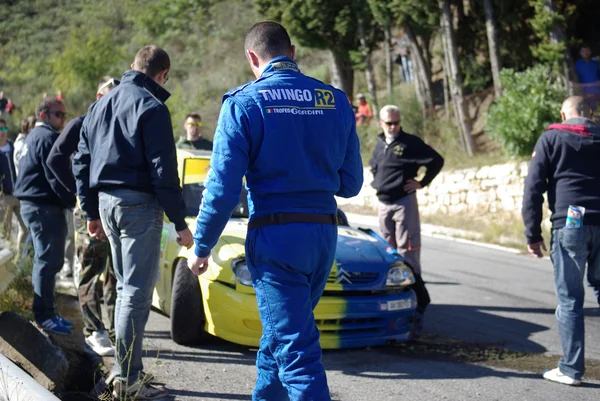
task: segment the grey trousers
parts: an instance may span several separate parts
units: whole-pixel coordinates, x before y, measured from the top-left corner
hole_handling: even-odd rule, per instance
[[[385,204],[380,202],[378,209],[379,225],[383,236],[391,245],[395,247],[413,269],[416,274],[421,274],[420,253],[421,245],[420,222],[416,193],[412,193],[402,198],[393,204]]]

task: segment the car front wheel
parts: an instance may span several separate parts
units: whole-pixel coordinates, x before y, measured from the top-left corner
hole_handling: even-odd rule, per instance
[[[178,344],[186,345],[199,342],[203,335],[203,331],[205,319],[201,292],[198,279],[188,268],[187,259],[181,259],[177,262],[173,280],[172,295],[170,316],[171,324],[171,338]]]

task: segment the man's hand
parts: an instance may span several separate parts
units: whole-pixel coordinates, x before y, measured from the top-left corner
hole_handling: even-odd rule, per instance
[[[542,250],[544,251],[548,251],[547,250],[543,241],[527,245],[527,247],[528,251],[531,256],[535,256],[536,257],[541,258],[544,256],[542,252]]]
[[[417,181],[409,179],[409,180],[406,181],[406,183],[403,188],[407,193],[411,193],[416,191],[417,190],[422,188],[422,185]]]
[[[207,272],[206,271],[208,267],[208,258],[210,257],[198,257],[198,256],[194,254],[188,262],[188,266],[191,271],[197,276],[199,276],[205,272]]]
[[[91,238],[93,238],[97,239],[101,241],[105,241],[106,240],[106,236],[100,219],[95,220],[87,221],[88,234],[89,234]]]
[[[178,236],[177,241],[178,244],[187,248],[187,249],[191,248],[194,243],[193,241],[193,237],[189,228],[185,228],[184,230],[180,231],[177,232]]]

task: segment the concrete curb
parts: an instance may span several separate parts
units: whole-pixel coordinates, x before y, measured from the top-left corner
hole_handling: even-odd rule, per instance
[[[471,240],[455,237],[458,236],[470,236],[476,238],[482,236],[478,233],[428,224],[421,224],[421,234],[425,236],[478,246],[515,254],[523,254],[524,251],[513,248]],[[357,225],[364,225],[372,227],[378,227],[379,224],[377,216],[355,214],[355,213],[346,213],[346,215],[349,221]]]
[[[42,386],[30,376],[2,354],[0,354],[0,399],[28,401],[59,401],[61,400]]]
[[[6,248],[2,248],[0,251],[0,295],[5,291],[16,276],[14,271],[14,267],[12,261],[14,254],[10,249]]]

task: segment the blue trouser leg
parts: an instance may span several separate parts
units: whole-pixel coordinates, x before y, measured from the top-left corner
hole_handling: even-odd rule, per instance
[[[257,358],[258,377],[252,400],[285,400],[288,396],[292,401],[315,400],[330,400],[325,372],[321,360],[321,349],[319,343],[319,333],[314,320],[313,310],[321,296],[334,260],[338,229],[334,226],[315,224],[287,224],[279,226],[270,226],[249,231],[246,244],[246,256],[253,280],[263,327],[263,335]]]
[[[589,255],[587,243],[591,235],[590,226],[580,228],[563,228],[553,230],[552,235],[551,258],[554,266],[555,288],[558,301],[558,306],[556,311],[559,333],[563,350],[563,356],[557,365],[563,374],[576,379],[580,379],[584,372],[584,318],[583,311],[585,266]]]
[[[591,245],[589,249],[590,253],[588,259],[588,273],[587,275],[588,281],[593,290],[598,303],[600,306],[600,227],[596,226],[588,227],[591,232],[591,238],[589,244]]]
[[[100,205],[100,214],[104,228],[111,245],[115,275],[117,279],[117,299],[115,308],[116,362],[114,367],[117,379],[131,383],[136,381],[143,368],[142,359],[142,349],[144,333],[149,314],[153,290],[159,273],[160,245],[163,222],[163,212],[154,195],[120,188],[107,193],[101,192],[99,197]]]
[[[57,315],[55,295],[55,276],[60,270],[63,264],[65,243],[67,232],[67,227],[63,209],[57,206],[37,204],[25,201],[21,203],[21,215],[30,232],[34,249],[34,259],[32,275],[32,281],[34,292],[33,313],[37,322],[42,322]]]

